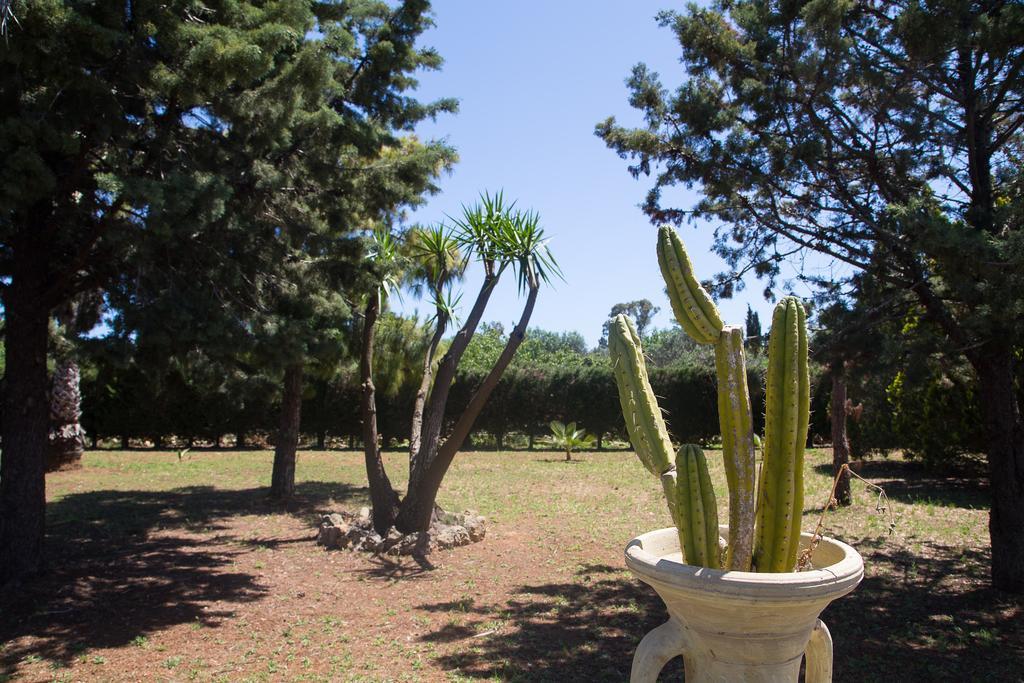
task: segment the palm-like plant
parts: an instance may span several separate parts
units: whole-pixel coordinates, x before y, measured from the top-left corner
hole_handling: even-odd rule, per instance
[[[560,274],[556,261],[551,255],[537,213],[518,211],[499,194],[483,194],[479,202],[463,209],[461,217],[452,220],[452,228],[419,229],[411,234],[406,248],[434,299],[436,312],[435,330],[438,341],[454,312],[449,285],[461,275],[465,260],[478,260],[484,268],[484,281],[470,310],[434,372],[432,358],[438,347],[434,345],[424,360],[423,397],[414,420],[408,490],[401,502],[388,481],[374,440],[366,433],[368,475],[374,507],[374,527],[383,534],[392,524],[403,532],[426,531],[432,521],[439,485],[489,397],[523,341],[541,284]],[[479,324],[490,297],[501,276],[510,267],[516,273],[521,291],[527,294],[520,319],[495,363],[443,440],[442,427],[451,423],[446,417],[447,400],[460,361]],[[376,416],[369,364],[363,363],[364,425]],[[374,254],[389,254],[385,237],[378,238]]]
[[[416,227],[407,234],[408,251],[411,264],[409,275],[412,280],[414,294],[422,295],[425,289],[429,294],[435,310],[433,318],[434,332],[423,359],[421,383],[415,398],[409,439],[410,472],[415,468],[416,456],[419,451],[424,407],[433,377],[433,371],[438,348],[450,321],[455,320],[455,312],[462,295],[452,295],[452,284],[462,279],[468,260],[466,255],[460,250],[459,243],[452,230],[442,225],[428,227]]]
[[[592,447],[596,439],[594,435],[586,433],[584,429],[577,429],[575,421],[565,424],[556,420],[549,423],[554,443],[559,449],[565,451],[565,461],[571,461],[572,452],[579,449]]]

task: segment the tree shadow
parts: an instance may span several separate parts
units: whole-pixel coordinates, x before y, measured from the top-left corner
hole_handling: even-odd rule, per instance
[[[1024,651],[1024,598],[995,591],[990,585],[991,552],[987,549],[971,549],[924,542],[913,551],[884,546],[884,536],[855,544],[864,557],[868,575],[854,593],[830,605],[822,616],[835,639],[836,680],[863,681],[922,680],[1021,680]]]
[[[822,615],[835,640],[835,681],[952,680],[1020,680],[1024,658],[1024,600],[988,588],[989,552],[926,544],[916,553],[890,548],[881,537],[858,544],[870,574],[853,593],[833,603]],[[449,615],[449,621],[421,638],[424,642],[466,645],[438,659],[443,667],[471,678],[516,681],[627,681],[632,655],[641,637],[668,618],[663,605],[653,590],[614,567],[595,565],[584,568],[571,582],[519,586],[515,597],[504,604],[483,604],[471,599],[429,605],[422,609]],[[659,681],[683,680],[682,663],[677,657],[662,671]],[[483,635],[469,622],[495,618],[500,615],[503,626]]]
[[[268,595],[256,576],[237,569],[235,560],[257,548],[275,548],[287,543],[312,542],[317,515],[331,505],[361,503],[367,496],[367,490],[336,483],[307,482],[297,485],[295,498],[283,505],[269,501],[264,488],[227,490],[206,486],[184,487],[167,491],[93,491],[70,494],[48,505],[47,551],[48,571],[44,577],[7,589],[0,597],[0,644],[0,678],[14,675],[19,662],[30,655],[64,666],[87,650],[123,646],[130,643],[144,644],[146,636],[185,622],[214,627],[234,615],[234,606],[264,599]],[[239,535],[227,525],[232,517],[283,512],[310,522],[310,534],[289,538],[263,538]],[[189,532],[222,532],[201,538]]]
[[[567,461],[564,457],[558,458],[535,458],[533,462],[570,465],[585,464],[589,461],[576,458]]]
[[[471,598],[427,605],[420,609],[450,615],[450,621],[420,639],[432,643],[454,643],[463,640],[467,646],[437,659],[445,670],[458,670],[462,675],[473,678],[513,681],[628,681],[633,652],[644,634],[668,619],[665,608],[653,591],[634,579],[623,577],[621,569],[603,564],[584,565],[570,581],[538,585],[522,585],[515,589],[513,598],[503,605],[481,604]],[[491,618],[500,615],[503,625],[489,633],[462,622],[464,616]],[[681,659],[670,662],[663,672],[661,680],[682,680]]]
[[[881,487],[890,499],[910,504],[928,504],[969,509],[984,509],[990,505],[990,497],[987,480],[962,473],[940,474],[930,470],[920,463],[908,461],[884,460],[854,462],[853,468],[858,475]],[[815,472],[829,476],[833,475],[831,463],[814,466]]]

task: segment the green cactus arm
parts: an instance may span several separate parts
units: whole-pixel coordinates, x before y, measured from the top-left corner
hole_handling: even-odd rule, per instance
[[[792,570],[796,560],[803,495],[803,455],[809,407],[809,389],[806,368],[807,341],[802,306],[796,298],[788,297],[776,305],[769,345],[766,410],[766,429],[762,475],[758,504],[755,561],[758,571],[783,572]]]
[[[705,566],[716,569],[721,568],[721,554],[719,542],[718,514],[716,497],[704,454],[698,447],[696,453],[700,485],[700,489],[703,495],[703,505],[704,532],[706,559]]]
[[[794,298],[793,301],[797,315],[798,347],[795,372],[798,384],[796,440],[794,448],[794,480],[793,511],[788,548],[786,552],[787,561],[792,569],[799,552],[800,537],[804,497],[804,459],[810,416],[810,390],[808,352],[808,338],[806,328],[806,312],[799,300]]]
[[[675,501],[675,519],[684,559],[688,564],[713,568],[720,568],[717,504],[703,452],[696,445],[688,444],[680,448],[676,456],[676,470],[678,474]]]
[[[758,484],[758,493],[754,561],[756,571],[767,572],[772,559],[770,553],[774,543],[775,524],[774,526],[777,483],[776,468],[770,465],[768,454],[769,447],[782,427],[779,414],[775,410],[779,403],[778,397],[785,389],[781,385],[783,374],[781,364],[783,360],[779,351],[782,341],[781,331],[785,324],[785,308],[777,305],[774,310],[771,331],[769,336],[768,365],[765,383],[766,396],[765,429],[760,476]]]
[[[682,242],[674,230],[663,225],[659,230],[657,249],[658,261],[665,282],[674,314],[682,327],[696,342],[704,344],[712,344],[716,342],[721,331],[723,324],[716,307],[710,297],[693,274],[693,266]]]
[[[776,552],[771,571],[784,572],[791,569],[786,560],[791,543],[794,515],[795,486],[796,470],[795,456],[797,438],[799,394],[799,383],[796,369],[798,353],[798,318],[794,301],[786,299],[784,359],[784,392],[781,396],[782,424],[776,459],[779,469],[776,499],[781,503],[776,510]]]
[[[625,315],[618,315],[613,319],[609,333],[609,353],[619,393],[620,402],[631,443],[645,468],[657,477],[672,468],[672,447],[661,411],[649,382],[639,337],[632,322]]]
[[[743,342],[743,327],[730,325],[724,327],[716,346],[716,363],[719,417],[723,446],[723,457],[729,492],[729,534],[726,566],[732,570],[749,571],[751,567],[754,538],[756,502],[755,493],[756,476],[753,425],[747,382]]]
[[[678,527],[676,504],[677,472],[674,468],[661,475],[660,480],[662,485],[663,493],[667,502],[670,514],[674,524]]]
[[[700,564],[696,541],[692,528],[692,515],[693,503],[692,498],[699,493],[690,486],[690,481],[686,457],[677,455],[676,465],[677,479],[674,495],[674,506],[670,506],[674,513],[674,519],[680,542],[680,548],[684,561],[689,564]]]

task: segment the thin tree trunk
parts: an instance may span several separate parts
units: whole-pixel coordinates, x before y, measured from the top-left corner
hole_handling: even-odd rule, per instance
[[[424,410],[433,377],[433,366],[436,352],[447,326],[447,315],[438,308],[436,312],[437,321],[435,331],[424,358],[422,379],[415,398],[411,423],[409,449],[410,463],[410,474],[415,468],[415,463],[420,450],[422,426]]]
[[[596,450],[601,451],[603,447],[603,433],[598,432],[596,436]]]
[[[363,343],[360,365],[360,370],[362,393],[362,413],[365,463],[370,490],[373,526],[379,534],[385,534],[393,524],[398,513],[399,497],[388,478],[378,445],[377,414],[375,399],[375,386],[372,378],[375,335],[375,327],[379,313],[379,298],[375,295],[371,295],[367,303],[364,316]]]
[[[303,379],[303,367],[301,363],[295,363],[286,367],[284,375],[280,424],[275,446],[270,496],[278,500],[287,500],[294,494],[296,458],[301,417],[301,406]]]
[[[27,272],[15,272],[4,296],[6,368],[3,395],[2,438],[2,457],[0,461],[0,585],[40,573],[44,566],[45,473],[50,411],[47,396],[47,355],[49,311],[39,302],[40,283],[36,282],[39,272],[27,267]],[[14,259],[16,269],[20,260]]]
[[[539,283],[531,278],[529,293],[518,324],[510,335],[505,347],[494,366],[474,394],[446,440],[437,449],[434,458],[422,459],[415,478],[411,477],[409,487],[396,520],[396,527],[404,533],[416,531],[425,532],[429,527],[440,485],[454,458],[472,429],[473,423],[479,415],[524,338],[539,290]],[[429,444],[425,439],[424,448]]]
[[[988,460],[991,494],[992,498],[989,525],[992,550],[992,580],[995,588],[1014,593],[1024,593],[1024,427],[1014,385],[1014,365],[1013,350],[1008,345],[991,351],[975,366],[979,377],[979,395],[988,443]]]
[[[528,450],[533,450],[534,448],[535,436],[532,432],[528,434]]]
[[[319,450],[324,450],[326,445],[326,433],[323,429],[316,432],[316,448]]]
[[[494,273],[494,263],[485,263],[485,278],[472,309],[440,362],[424,412],[419,449],[415,457],[416,467],[410,473],[410,491],[417,483],[417,477],[432,465],[432,459],[436,455],[444,419],[448,396],[461,358],[475,333],[491,295],[499,279]]]
[[[837,476],[844,465],[848,465],[850,458],[850,446],[847,434],[847,414],[846,410],[847,392],[844,363],[836,360],[832,365],[831,418],[831,427],[833,454],[833,477]],[[835,499],[838,505],[847,506],[852,502],[849,471],[843,471],[836,487]]]

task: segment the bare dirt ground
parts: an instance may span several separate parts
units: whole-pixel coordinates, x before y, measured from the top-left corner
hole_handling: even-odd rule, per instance
[[[269,504],[260,485],[269,477],[270,453],[202,453],[180,461],[174,453],[89,453],[82,469],[52,474],[49,480],[49,575],[0,597],[0,681],[316,680],[345,681],[626,681],[632,652],[642,635],[666,618],[657,597],[624,570],[621,549],[633,534],[668,524],[656,486],[628,453],[591,453],[570,464],[551,453],[467,453],[457,459],[441,501],[448,509],[475,507],[490,518],[484,542],[432,555],[427,562],[321,549],[314,544],[319,513],[364,505],[367,493],[357,453],[302,453],[296,499],[285,508]],[[867,560],[867,579],[852,595],[834,604],[824,615],[836,641],[837,681],[1024,680],[1024,605],[988,588],[985,491],[977,481],[927,476],[912,464],[896,460],[864,464],[860,473],[886,487],[899,522],[895,534],[888,536],[887,516],[875,512],[873,498],[857,487],[858,508],[830,515],[829,532],[855,544]],[[822,451],[809,462],[805,529],[816,521],[815,500],[828,492]],[[681,666],[674,662],[661,680],[682,680]],[[393,472],[402,471],[401,456],[388,459]]]

